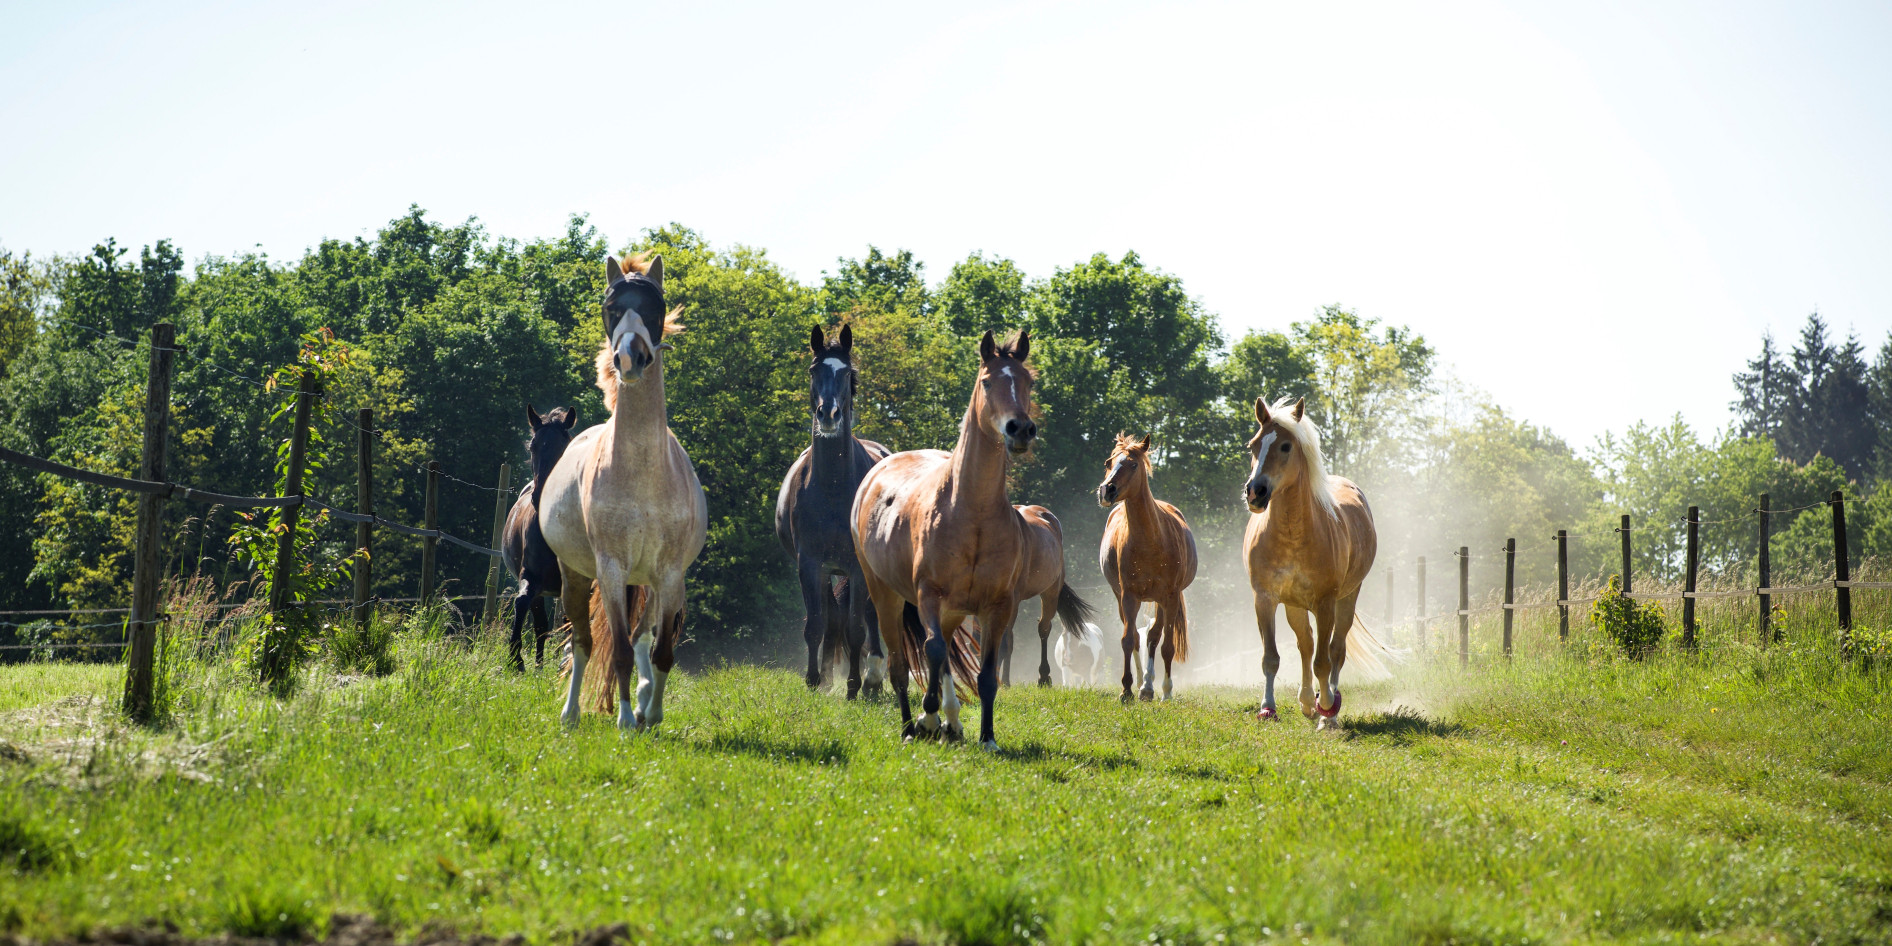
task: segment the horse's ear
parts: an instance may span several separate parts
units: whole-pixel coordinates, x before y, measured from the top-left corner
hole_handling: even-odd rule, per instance
[[[1266,403],[1265,398],[1261,397],[1257,397],[1254,406],[1254,412],[1256,420],[1260,423],[1264,425],[1269,422],[1269,414]]]
[[[606,268],[608,280],[608,285],[617,283],[624,279],[624,273],[615,255],[607,255]]]
[[[1030,342],[1030,333],[1028,328],[1021,328],[1009,346],[1012,356],[1021,361],[1026,360],[1029,354]]]
[[[536,431],[542,426],[543,422],[541,415],[536,411],[532,405],[528,404],[527,407],[528,420],[531,429]]]
[[[980,354],[982,359],[990,359],[996,355],[997,348],[994,336],[992,331],[988,329],[984,334],[980,343]]]
[[[1146,434],[1140,440],[1139,449],[1146,451],[1150,449],[1152,441],[1150,435]]]
[[[851,325],[843,325],[839,335],[839,346],[842,350],[844,356],[851,355],[852,341]]]
[[[1304,418],[1305,402],[1305,397],[1297,399],[1293,407],[1293,417],[1296,422],[1300,421]]]
[[[645,272],[645,276],[653,282],[660,294],[663,290],[663,257],[659,254],[653,256]]]
[[[578,416],[576,407],[568,408],[564,420],[564,427],[569,430],[574,428],[578,420]]]
[[[819,356],[825,353],[827,347],[824,333],[818,323],[811,327],[810,348],[814,355]]]

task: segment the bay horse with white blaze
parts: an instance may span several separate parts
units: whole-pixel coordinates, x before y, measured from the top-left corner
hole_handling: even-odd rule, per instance
[[[854,402],[858,378],[851,356],[853,342],[851,327],[843,326],[834,345],[829,344],[819,324],[811,329],[810,403],[812,443],[792,464],[778,493],[774,523],[778,540],[795,560],[805,608],[804,638],[808,653],[805,680],[810,688],[821,685],[824,666],[843,653],[848,661],[847,699],[854,699],[864,689],[871,694],[879,691],[887,666],[877,620],[865,591],[849,523],[852,501],[865,474],[890,453],[883,445],[853,436]],[[867,652],[865,679],[862,666],[864,648]]]
[[[1281,661],[1273,628],[1276,605],[1284,605],[1301,654],[1302,684],[1299,695],[1302,712],[1321,728],[1337,728],[1342,699],[1339,681],[1350,650],[1384,649],[1362,625],[1353,639],[1358,593],[1375,557],[1377,541],[1372,514],[1362,491],[1350,479],[1326,474],[1317,427],[1305,415],[1304,399],[1277,403],[1272,409],[1259,397],[1253,409],[1260,428],[1248,443],[1253,465],[1244,486],[1244,499],[1252,514],[1245,532],[1244,561],[1252,587],[1255,612],[1264,647],[1265,696],[1257,718],[1276,719],[1274,680]],[[1318,635],[1308,623],[1312,612]]]
[[[685,571],[705,545],[708,515],[705,496],[688,456],[667,425],[664,380],[666,336],[682,331],[677,310],[665,309],[662,257],[606,260],[608,284],[603,309],[605,339],[597,359],[598,383],[611,414],[609,421],[580,432],[547,478],[540,508],[540,526],[561,567],[564,607],[573,629],[569,688],[561,718],[568,726],[577,723],[584,672],[595,647],[618,688],[617,721],[621,730],[645,730],[661,723],[663,695],[685,613]],[[595,634],[589,599],[595,579],[602,605],[601,635]],[[637,680],[635,706],[630,691],[634,673]]]
[[[531,434],[527,445],[533,479],[522,489],[506,519],[500,551],[507,570],[521,582],[514,603],[514,615],[509,644],[510,661],[514,669],[523,671],[522,628],[529,611],[534,623],[536,643],[536,666],[543,666],[544,646],[550,632],[544,597],[561,594],[562,585],[557,559],[544,539],[539,523],[537,497],[543,494],[546,478],[568,447],[577,418],[575,410],[559,406],[542,418],[531,405],[526,405]]]
[[[994,751],[993,709],[999,682],[999,650],[1015,619],[1025,578],[1048,565],[1037,559],[1061,552],[1061,544],[1041,541],[1044,524],[1008,503],[1005,478],[1010,454],[1026,452],[1038,433],[1029,398],[1036,378],[1026,364],[1031,338],[1026,330],[1001,347],[988,330],[980,342],[980,368],[954,451],[925,450],[895,453],[867,474],[854,500],[851,523],[863,577],[884,634],[899,634],[900,644],[888,641],[889,675],[900,705],[905,735],[962,740],[948,639],[968,617],[976,619],[980,637],[979,667],[958,667],[961,674],[975,674],[982,707],[980,745]],[[1071,634],[1081,635],[1086,604],[1062,581],[1055,592],[1055,611]],[[908,699],[909,663],[923,654],[928,671],[922,718],[915,722]]]
[[[1133,669],[1138,643],[1137,614],[1145,601],[1154,605],[1154,615],[1147,638],[1147,669],[1142,675],[1140,699],[1152,701],[1156,655],[1160,648],[1164,662],[1163,698],[1170,699],[1173,686],[1172,661],[1185,661],[1188,654],[1188,621],[1183,592],[1195,577],[1199,560],[1194,537],[1185,519],[1174,505],[1155,499],[1151,490],[1150,437],[1138,439],[1120,434],[1106,467],[1106,476],[1096,491],[1100,505],[1110,508],[1100,548],[1100,567],[1118,602],[1122,628],[1120,640],[1125,660],[1121,698],[1126,704],[1132,700]]]

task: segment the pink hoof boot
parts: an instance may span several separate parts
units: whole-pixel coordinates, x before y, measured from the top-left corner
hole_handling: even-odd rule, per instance
[[[1341,709],[1342,705],[1342,696],[1338,691],[1334,695],[1334,700],[1331,708],[1321,708],[1316,703],[1316,712],[1322,717],[1331,719],[1337,716]]]
[[[1264,706],[1255,714],[1258,721],[1266,722],[1269,721],[1278,721],[1278,717],[1275,710],[1271,707]]]

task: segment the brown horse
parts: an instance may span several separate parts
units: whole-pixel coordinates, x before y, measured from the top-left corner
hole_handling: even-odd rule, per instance
[[[1274,630],[1275,606],[1284,605],[1302,660],[1302,685],[1299,696],[1303,714],[1323,728],[1337,728],[1342,699],[1338,681],[1350,649],[1383,649],[1362,626],[1357,639],[1352,638],[1358,592],[1374,560],[1377,540],[1372,515],[1361,489],[1349,480],[1325,473],[1318,429],[1305,415],[1304,399],[1279,403],[1272,409],[1259,397],[1253,409],[1260,428],[1248,444],[1253,462],[1243,495],[1252,514],[1245,533],[1244,561],[1252,587],[1255,612],[1264,646],[1265,697],[1257,718],[1276,719],[1274,680],[1280,661]],[[1308,613],[1313,613],[1319,636],[1311,634]]]
[[[1037,434],[1030,398],[1035,378],[1027,362],[1030,339],[1027,330],[1002,347],[988,330],[980,344],[980,369],[954,451],[922,450],[894,454],[868,471],[854,499],[851,518],[858,559],[883,635],[900,634],[900,643],[887,646],[890,679],[900,704],[905,735],[963,739],[949,661],[949,636],[968,617],[976,619],[981,641],[976,687],[982,704],[981,745],[996,751],[993,722],[1001,642],[1014,623],[1024,578],[1048,566],[1039,559],[1061,552],[1061,542],[1043,542],[1034,536],[1046,527],[1007,502],[1006,473],[1010,454],[1026,452]],[[1054,608],[1071,633],[1081,634],[1085,604],[1060,580]],[[915,723],[908,698],[909,664],[923,652],[928,672],[922,719]]]
[[[1051,686],[1051,637],[1054,614],[1058,613],[1059,600],[1066,587],[1061,524],[1048,508],[1037,505],[1021,505],[1013,507],[1027,525],[1026,538],[1032,547],[1028,556],[1030,568],[1021,576],[1016,598],[1021,602],[1034,597],[1039,599],[1040,615],[1037,628],[1040,642],[1039,686]],[[1014,635],[1010,630],[1004,636],[1000,657],[1001,683],[1010,685],[1010,667]],[[1066,633],[1081,640],[1090,632],[1088,624],[1081,622],[1076,625],[1065,624]],[[1078,600],[1077,606],[1086,621],[1092,616],[1088,605]]]
[[[1151,490],[1150,437],[1132,438],[1120,434],[1106,467],[1106,476],[1096,491],[1100,505],[1110,508],[1100,548],[1100,567],[1118,602],[1122,626],[1121,645],[1125,660],[1121,698],[1126,704],[1132,700],[1132,669],[1138,644],[1137,620],[1143,602],[1154,604],[1154,619],[1147,637],[1148,656],[1140,696],[1145,702],[1153,699],[1155,661],[1160,645],[1165,671],[1163,694],[1165,701],[1172,695],[1172,661],[1186,661],[1188,653],[1187,614],[1183,591],[1195,578],[1198,562],[1195,540],[1186,520],[1172,504],[1155,499]]]
[[[569,686],[561,718],[568,726],[577,723],[585,668],[596,642],[601,662],[618,685],[618,726],[643,731],[661,722],[663,694],[681,632],[685,603],[685,571],[706,543],[706,498],[686,452],[668,427],[664,383],[666,336],[683,330],[664,303],[662,259],[607,258],[608,286],[603,307],[605,339],[597,358],[598,380],[611,419],[577,435],[547,478],[538,510],[542,532],[560,565],[564,606],[573,628]],[[590,605],[593,580],[603,603],[602,637],[595,636]],[[636,677],[636,704],[631,699],[632,677]]]

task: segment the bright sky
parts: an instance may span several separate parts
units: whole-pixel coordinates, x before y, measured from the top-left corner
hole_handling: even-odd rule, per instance
[[[1892,5],[1880,3],[1404,3],[656,4],[110,4],[0,0],[0,84],[9,94],[0,154],[0,245],[41,254],[81,251],[111,235],[132,246],[170,237],[192,258],[260,247],[285,260],[324,238],[367,234],[414,202],[445,222],[477,215],[496,235],[555,236],[570,211],[586,211],[614,242],[674,219],[720,242],[758,245],[806,281],[871,244],[914,249],[935,281],[973,249],[1010,257],[1036,277],[1095,253],[1133,250],[1175,275],[1232,329],[1281,328],[1332,301],[1423,332],[1464,380],[1581,445],[1602,431],[1679,412],[1703,429],[1726,425],[1730,379],[1767,329],[1790,336],[1813,308],[1878,349],[1892,324]]]

